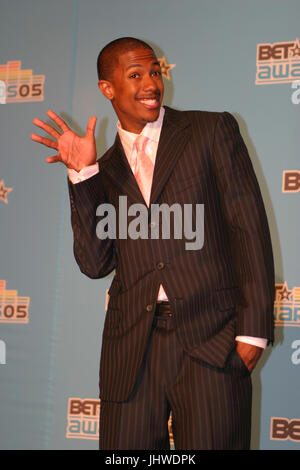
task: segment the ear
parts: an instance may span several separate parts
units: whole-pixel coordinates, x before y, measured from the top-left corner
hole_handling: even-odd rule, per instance
[[[114,97],[114,93],[113,86],[111,82],[106,80],[99,80],[98,82],[98,86],[101,91],[103,94],[107,99],[112,100]]]

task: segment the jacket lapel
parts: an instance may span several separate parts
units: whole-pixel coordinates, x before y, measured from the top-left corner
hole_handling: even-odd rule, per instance
[[[116,136],[115,142],[111,150],[111,153],[103,169],[110,175],[114,185],[119,188],[120,195],[126,195],[132,202],[136,203],[136,202],[145,204],[144,200],[132,171],[129,164],[124,151],[118,133]]]
[[[165,107],[165,114],[156,157],[150,200],[150,204],[155,203],[163,189],[178,159],[181,155],[190,137],[190,125],[184,114],[184,113]],[[110,176],[115,186],[118,187],[122,195],[127,195],[132,202],[137,202],[145,204],[144,200],[126,157],[118,133],[117,135],[114,144],[109,155],[103,157],[103,168]]]
[[[165,107],[165,115],[158,148],[157,152],[152,185],[150,204],[157,201],[163,189],[166,184],[177,161],[180,157],[190,137],[191,132],[190,128],[190,124],[183,113],[167,107]]]

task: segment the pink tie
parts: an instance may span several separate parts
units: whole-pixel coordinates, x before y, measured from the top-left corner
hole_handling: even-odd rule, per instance
[[[145,153],[145,148],[149,139],[142,135],[140,135],[136,138],[135,143],[137,150],[137,156],[134,174],[139,187],[142,194],[147,205],[149,206],[151,190],[153,174],[154,169],[154,165],[149,156]]]
[[[142,135],[140,135],[136,138],[135,143],[137,150],[137,156],[134,174],[138,184],[147,206],[149,206],[151,190],[152,182],[153,177],[154,165],[152,161],[145,151],[145,148],[149,139]],[[164,290],[162,285],[160,285],[158,296],[158,300],[167,300],[166,294]]]

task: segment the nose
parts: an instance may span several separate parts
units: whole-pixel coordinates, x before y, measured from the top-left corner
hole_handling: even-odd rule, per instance
[[[150,74],[145,74],[143,82],[143,89],[146,91],[156,90],[157,88],[157,84],[153,76],[149,75]]]

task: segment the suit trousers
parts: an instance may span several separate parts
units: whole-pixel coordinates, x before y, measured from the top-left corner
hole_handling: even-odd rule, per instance
[[[100,450],[157,450],[170,449],[168,426],[170,411],[172,415],[172,431],[176,450],[246,450],[250,448],[252,390],[251,377],[241,358],[235,350],[231,354],[224,369],[213,367],[186,353],[178,342],[173,317],[155,317],[138,379],[134,389],[127,401],[121,402],[101,401],[100,418]]]

